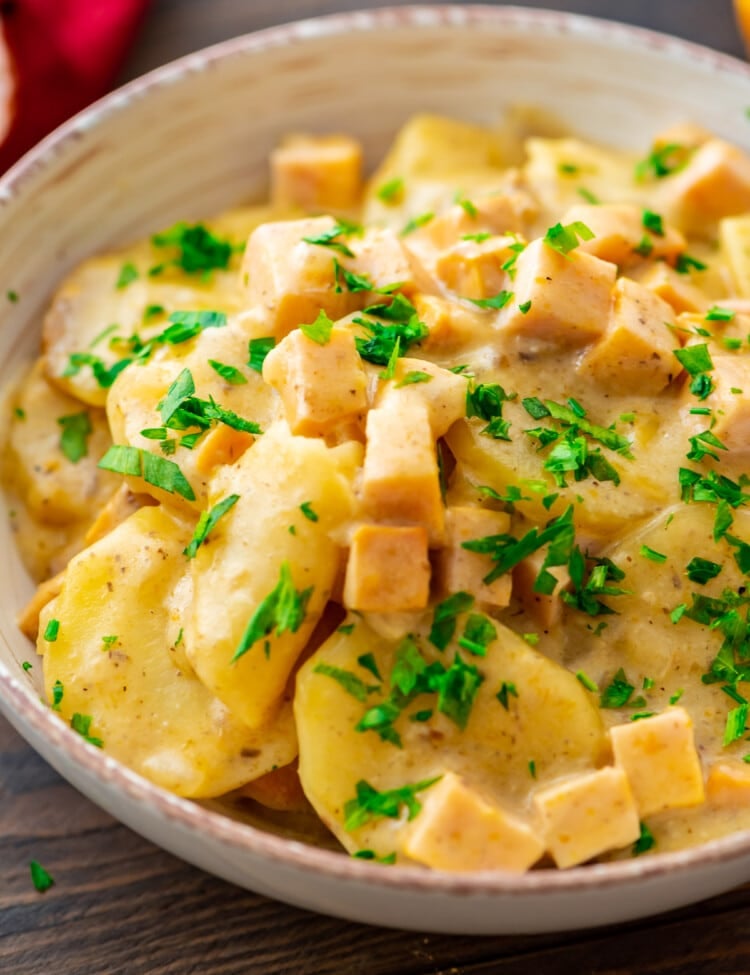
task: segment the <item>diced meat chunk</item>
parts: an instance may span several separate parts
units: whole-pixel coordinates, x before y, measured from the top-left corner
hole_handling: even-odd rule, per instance
[[[641,819],[665,810],[694,806],[704,801],[705,796],[701,765],[694,741],[692,721],[687,711],[680,707],[673,707],[660,714],[611,728],[610,735],[616,766],[627,774]]]
[[[217,467],[233,463],[255,442],[255,436],[245,431],[237,430],[222,424],[207,432],[196,447],[196,466],[199,472],[204,475],[210,475]]]
[[[714,368],[709,375],[715,387],[705,402],[712,408],[715,420],[710,431],[723,442],[728,449],[740,453],[747,453],[750,449],[750,357],[745,355],[713,354],[712,359]],[[695,399],[685,386],[685,402],[691,406],[695,406]],[[696,421],[705,421],[706,417],[695,417]]]
[[[415,297],[414,302],[419,318],[429,330],[429,334],[423,341],[424,348],[437,351],[452,350],[464,345],[475,342],[484,330],[490,331],[486,322],[487,316],[480,311],[466,308],[453,301],[431,295],[420,293]]]
[[[676,271],[662,261],[648,267],[642,272],[633,272],[633,278],[669,304],[677,314],[684,312],[700,312],[708,308],[708,301],[704,293],[692,283],[689,277]]]
[[[346,135],[311,136],[307,135],[291,135],[271,155],[271,204],[282,208],[297,207],[307,210],[349,210],[358,203],[362,189],[362,148],[358,141]]]
[[[508,280],[507,272],[502,267],[516,254],[511,248],[518,242],[512,235],[502,237],[491,237],[482,241],[460,241],[439,254],[435,263],[435,272],[444,285],[461,297],[472,299],[484,299],[494,296],[506,287]]]
[[[427,360],[405,357],[398,360],[393,379],[379,385],[374,402],[375,407],[390,407],[407,416],[415,403],[424,404],[427,408],[432,435],[436,439],[443,436],[454,422],[466,415],[467,379]]]
[[[416,403],[408,415],[403,415],[399,410],[388,408],[371,409],[368,414],[366,428],[367,443],[361,483],[361,500],[366,515],[376,521],[398,524],[417,524],[427,528],[431,544],[438,544],[442,538],[444,526],[444,510],[441,496],[435,444],[431,429],[427,406]]]
[[[526,872],[544,853],[544,843],[531,827],[522,820],[487,802],[452,772],[448,772],[425,795],[422,809],[408,833],[403,851],[413,859],[437,870],[473,872],[487,870],[504,870],[516,873]]]
[[[466,200],[452,206],[434,218],[419,232],[419,236],[439,251],[460,242],[466,235],[503,235],[523,233],[538,214],[538,206],[528,192],[517,188],[498,193],[474,196],[468,193]]]
[[[268,223],[259,226],[249,237],[242,264],[241,277],[248,305],[253,309],[256,320],[254,324],[258,335],[271,335],[279,339],[301,323],[313,321],[322,308],[334,320],[362,307],[362,295],[343,288],[337,292],[333,259],[335,254],[329,247],[305,242],[304,237],[314,238],[332,230],[336,225],[331,216],[311,219]]]
[[[513,595],[518,599],[526,613],[544,630],[548,630],[560,622],[563,604],[559,594],[570,584],[570,576],[566,567],[562,566],[551,567],[547,569],[559,582],[552,594],[536,592],[534,588],[547,552],[539,551],[522,560],[514,567],[512,577]]]
[[[373,283],[374,289],[382,288],[398,284],[398,290],[411,296],[415,291],[432,285],[432,280],[417,261],[413,261],[394,232],[389,229],[369,229],[359,238],[353,238],[350,243],[351,250],[355,253],[354,259],[340,258],[341,264],[357,274],[364,276]],[[388,301],[383,295],[376,295],[378,301]]]
[[[578,365],[579,372],[589,375],[602,385],[618,393],[624,393],[635,388],[644,393],[656,395],[682,370],[672,351],[677,343],[669,326],[675,324],[675,316],[672,307],[645,287],[623,276],[616,283],[613,294],[614,300],[604,334],[586,351]]]
[[[696,150],[685,167],[668,179],[663,188],[664,207],[673,222],[690,233],[706,235],[707,225],[724,217],[741,214],[750,209],[750,159],[742,150],[720,139],[710,139]]]
[[[721,807],[746,807],[750,801],[750,769],[747,764],[741,764],[737,762],[719,762],[711,767],[708,773],[706,783],[706,799],[711,805]]]
[[[345,328],[332,327],[329,340],[324,345],[314,341],[297,328],[268,353],[263,366],[263,379],[279,391],[291,432],[305,436],[323,436],[333,432],[343,424],[363,416],[367,408],[366,377],[352,332]]]
[[[645,257],[672,261],[685,250],[687,245],[683,234],[663,222],[663,231],[661,235],[651,231],[644,225],[644,209],[626,204],[603,204],[599,205],[578,205],[571,208],[562,220],[563,225],[579,221],[585,224],[594,234],[593,239],[580,242],[579,250],[616,264],[621,268],[640,261]]]
[[[360,526],[353,532],[344,585],[344,605],[351,610],[374,613],[388,613],[422,609],[426,607],[429,598],[430,564],[428,558],[428,534],[423,526],[391,526],[366,524]]]
[[[636,841],[641,834],[638,813],[627,777],[620,769],[608,767],[597,771],[576,776],[537,792],[532,800],[541,823],[541,831],[549,851],[558,867],[567,868],[586,861],[606,851],[620,848]]]
[[[599,337],[607,322],[617,270],[615,265],[578,250],[563,255],[546,244],[543,239],[536,239],[518,256],[513,287],[515,297],[498,316],[498,327],[507,332],[564,346],[584,345]]]
[[[483,581],[493,566],[486,555],[462,549],[462,543],[491,535],[508,533],[510,528],[510,517],[505,513],[476,507],[455,505],[447,507],[446,518],[445,546],[438,555],[437,564],[441,589],[445,594],[461,591],[474,593],[478,603],[498,607],[507,606],[510,600],[511,578],[509,574],[503,575],[489,583]]]

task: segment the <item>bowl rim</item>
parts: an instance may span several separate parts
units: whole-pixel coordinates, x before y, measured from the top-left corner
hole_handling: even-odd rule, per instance
[[[387,891],[452,896],[532,896],[590,892],[635,885],[670,874],[681,875],[700,866],[707,868],[750,856],[750,829],[682,850],[628,860],[562,869],[545,868],[519,875],[497,871],[452,874],[396,864],[384,870],[381,866],[262,830],[175,795],[150,782],[77,735],[41,699],[0,661],[0,709],[24,737],[44,739],[50,750],[72,760],[83,772],[151,809],[166,821],[198,838],[206,836],[220,844],[264,860],[344,881],[356,882]],[[736,58],[686,40],[620,22],[559,11],[523,7],[449,4],[375,8],[306,19],[240,35],[178,58],[128,82],[75,115],[30,150],[0,178],[0,210],[22,192],[25,184],[55,161],[70,142],[105,119],[127,110],[132,101],[146,97],[154,88],[176,84],[189,75],[207,70],[215,62],[318,39],[372,31],[448,27],[510,29],[561,36],[570,35],[621,49],[651,50],[680,62],[700,63],[714,73],[750,79],[750,66]]]

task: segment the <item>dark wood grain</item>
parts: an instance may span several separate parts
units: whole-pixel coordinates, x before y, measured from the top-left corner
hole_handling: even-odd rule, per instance
[[[343,922],[288,907],[214,879],[164,853],[120,825],[66,785],[0,718],[0,974],[5,975],[348,975],[566,975],[725,975],[750,972],[750,940],[746,935],[750,887],[656,919],[595,931],[529,937],[465,938],[387,931]],[[292,19],[367,6],[366,0],[157,0],[122,78],[131,77],[200,46],[237,34]],[[673,33],[741,55],[728,0],[574,0],[565,2],[548,1],[543,6],[622,19]],[[28,864],[37,858],[55,877],[55,886],[42,896],[32,888]]]

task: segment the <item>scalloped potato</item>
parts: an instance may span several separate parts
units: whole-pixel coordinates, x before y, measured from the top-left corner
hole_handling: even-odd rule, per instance
[[[374,175],[363,181],[361,147],[348,135],[293,135],[271,157],[272,204],[233,211],[206,225],[180,223],[117,253],[91,258],[62,283],[45,318],[42,354],[18,387],[2,466],[20,549],[40,587],[18,622],[38,643],[50,705],[76,732],[150,780],[183,796],[264,805],[277,817],[316,817],[353,857],[447,871],[522,871],[677,849],[750,825],[750,629],[749,312],[750,159],[733,146],[685,124],[659,134],[639,153],[622,153],[571,138],[529,138],[520,162],[503,132],[425,114],[407,123]]]

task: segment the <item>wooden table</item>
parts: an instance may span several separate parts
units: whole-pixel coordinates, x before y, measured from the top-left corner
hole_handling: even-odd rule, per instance
[[[750,886],[660,918],[601,930],[532,937],[465,938],[396,932],[355,925],[297,910],[228,885],[174,859],[115,822],[61,780],[0,718],[0,972],[4,975],[348,975],[474,975],[496,973],[567,975],[571,973],[709,975],[750,973],[750,939],[746,939]],[[127,78],[203,45],[285,20],[369,5],[362,0],[157,0],[123,76]],[[735,54],[742,53],[726,0],[572,0],[543,4],[549,7],[618,18],[688,37]],[[56,885],[42,896],[31,886],[28,864],[36,858],[55,876]]]

